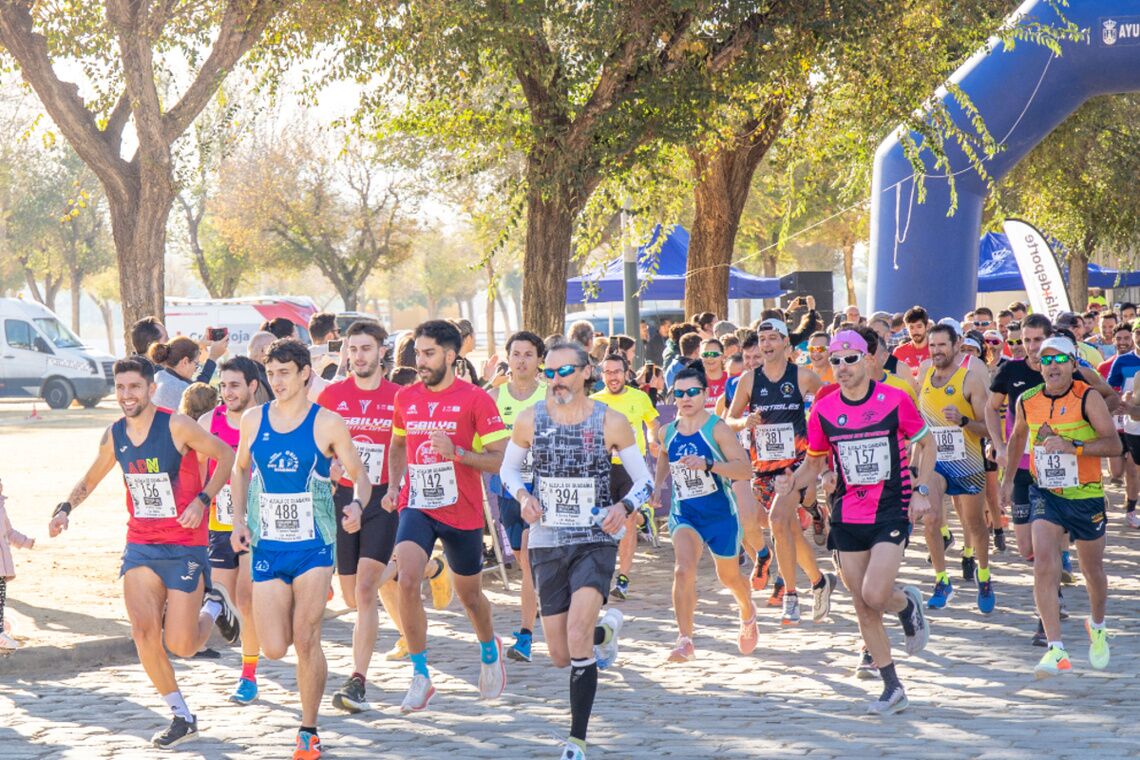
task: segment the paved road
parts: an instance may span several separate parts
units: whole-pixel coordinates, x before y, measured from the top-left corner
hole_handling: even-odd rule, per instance
[[[1000,599],[995,614],[983,619],[966,593],[935,619],[929,651],[898,663],[912,703],[905,713],[883,720],[862,716],[863,704],[880,685],[851,678],[857,640],[851,607],[841,591],[829,624],[781,631],[774,610],[763,615],[761,645],[753,656],[742,658],[734,650],[734,616],[727,594],[717,590],[708,562],[702,568],[696,663],[666,666],[663,660],[675,633],[669,611],[670,548],[639,554],[633,597],[622,605],[628,619],[619,666],[602,674],[591,736],[595,757],[838,757],[921,756],[928,758],[1136,757],[1140,731],[1134,721],[1137,686],[1136,625],[1140,604],[1136,569],[1140,535],[1115,532],[1109,564],[1112,588],[1110,619],[1116,629],[1111,668],[1101,674],[1089,670],[1079,615],[1088,609],[1078,589],[1068,593],[1074,617],[1065,626],[1076,674],[1062,679],[1036,683],[1029,672],[1041,650],[1028,646],[1030,586],[1023,564],[1008,558],[994,568]],[[438,694],[429,713],[403,718],[397,710],[411,668],[384,662],[374,666],[369,694],[375,709],[352,718],[326,711],[320,725],[328,757],[556,757],[558,737],[566,731],[567,672],[555,670],[539,657],[531,664],[510,663],[508,691],[497,703],[477,702],[477,649],[462,611],[454,604],[449,610],[431,613],[430,651]],[[5,757],[154,757],[145,740],[165,719],[140,667],[130,663],[81,671],[62,679],[0,679],[0,746]],[[177,666],[183,690],[199,717],[204,739],[186,749],[190,756],[274,758],[285,757],[298,719],[291,660],[261,666],[262,700],[244,708],[223,702],[238,670],[238,654],[227,649],[221,661],[195,661]],[[350,619],[345,615],[326,621],[325,633],[330,664],[329,694],[350,670]],[[509,631],[514,619],[511,597],[491,583],[498,630]],[[921,552],[911,547],[906,577],[923,581]],[[390,645],[393,636],[385,630],[380,647]]]

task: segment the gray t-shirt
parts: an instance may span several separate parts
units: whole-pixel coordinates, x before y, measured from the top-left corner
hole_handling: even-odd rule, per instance
[[[184,391],[191,383],[167,369],[163,369],[156,373],[155,380],[157,388],[152,400],[156,406],[174,411],[178,410]]]

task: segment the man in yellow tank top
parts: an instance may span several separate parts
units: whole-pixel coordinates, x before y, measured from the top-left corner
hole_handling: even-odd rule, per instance
[[[1094,669],[1105,669],[1110,661],[1105,622],[1107,579],[1103,566],[1106,526],[1105,503],[1099,458],[1117,456],[1123,449],[1108,407],[1102,397],[1081,380],[1075,380],[1077,347],[1067,338],[1056,334],[1041,343],[1040,358],[1044,384],[1023,392],[1018,401],[1016,420],[1007,445],[1012,452],[1029,448],[1033,484],[1029,487],[1034,551],[1034,596],[1049,647],[1033,671],[1038,679],[1070,671],[1073,667],[1063,644],[1057,591],[1061,580],[1060,552],[1067,544],[1066,532],[1075,541],[1089,597],[1090,615],[1085,624],[1090,639],[1089,660]],[[1002,505],[1012,502],[1013,476],[1007,469],[1000,492]]]
[[[954,595],[953,586],[946,571],[945,550],[941,531],[943,515],[941,494],[950,495],[954,501],[968,539],[976,551],[977,606],[984,615],[993,612],[995,601],[988,560],[989,530],[985,523],[984,489],[985,485],[984,458],[981,439],[986,432],[984,412],[987,398],[986,387],[980,373],[970,373],[959,350],[959,337],[952,325],[940,324],[930,329],[927,340],[931,354],[929,365],[924,365],[920,379],[919,410],[931,429],[937,445],[937,458],[931,491],[934,511],[924,522],[925,535],[936,577],[934,592],[927,602],[928,608],[944,608]],[[973,558],[964,551],[963,565],[964,577],[973,569]]]

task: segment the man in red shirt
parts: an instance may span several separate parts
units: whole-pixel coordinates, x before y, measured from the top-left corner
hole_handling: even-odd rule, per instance
[[[434,693],[427,667],[426,634],[427,623],[420,590],[424,570],[436,542],[440,540],[452,572],[456,592],[471,621],[481,647],[480,698],[489,699],[500,696],[506,681],[501,642],[494,634],[490,604],[481,589],[484,515],[481,472],[499,472],[509,436],[494,400],[476,384],[457,382],[453,368],[463,340],[457,328],[448,321],[433,320],[420,324],[414,332],[417,371],[421,382],[401,389],[396,396],[389,459],[389,482],[402,484],[398,499],[391,491],[382,499],[385,510],[401,509],[394,553],[399,571],[399,609],[413,670],[413,680],[401,707],[403,713],[425,709]]]
[[[929,319],[927,311],[923,307],[915,305],[904,314],[904,320],[910,340],[894,349],[893,355],[910,368],[913,374],[917,372],[922,362],[930,358],[930,351],[927,342],[927,334]]]

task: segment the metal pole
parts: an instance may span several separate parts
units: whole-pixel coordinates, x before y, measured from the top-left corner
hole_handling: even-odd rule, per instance
[[[636,356],[635,362],[639,367],[645,362],[645,347],[641,339],[638,290],[637,248],[633,243],[630,216],[630,200],[626,198],[621,214],[621,222],[623,242],[623,285],[625,333],[634,339]]]

